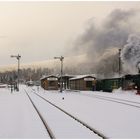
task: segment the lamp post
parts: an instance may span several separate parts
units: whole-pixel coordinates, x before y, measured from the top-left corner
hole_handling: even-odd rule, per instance
[[[18,61],[18,69],[17,74],[18,72],[17,81],[18,79],[17,84],[17,91],[19,91],[19,76],[20,64],[20,60],[21,56],[19,54],[17,55],[11,55],[11,58],[16,58]]]
[[[54,59],[59,59],[61,63],[60,78],[60,92],[62,92],[63,84],[62,78],[63,72],[63,63],[64,57],[62,56],[60,57],[54,57]]]

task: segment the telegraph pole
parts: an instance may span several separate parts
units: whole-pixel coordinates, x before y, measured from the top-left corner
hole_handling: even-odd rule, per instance
[[[17,91],[19,91],[19,77],[20,65],[20,60],[21,56],[19,54],[17,55],[11,55],[12,58],[16,58],[18,60],[18,64],[17,77]]]
[[[63,86],[62,76],[63,74],[63,63],[64,57],[62,56],[60,57],[54,57],[54,59],[59,59],[61,63],[60,78],[60,92],[62,92],[63,88],[62,90]]]

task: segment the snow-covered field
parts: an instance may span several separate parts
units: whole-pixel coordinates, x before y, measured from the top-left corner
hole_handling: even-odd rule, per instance
[[[103,133],[103,134],[109,138],[128,138],[126,139],[133,138],[140,138],[140,134],[139,132],[140,128],[140,124],[139,120],[140,116],[140,108],[137,108],[130,106],[113,102],[103,100],[95,98],[90,97],[92,95],[100,95],[107,96],[134,101],[140,102],[140,96],[138,95],[134,95],[135,91],[131,92],[115,91],[115,93],[94,92],[92,91],[71,92],[67,92],[59,93],[55,91],[52,92],[48,91],[40,90],[39,93],[41,95],[57,105],[66,110],[75,116],[82,120],[83,120],[97,130],[98,130]],[[85,94],[90,96],[84,96],[80,94]],[[64,100],[62,100],[62,97],[64,97]]]
[[[113,92],[115,93],[110,93],[87,91],[83,91],[77,92],[67,91],[60,93],[57,91],[44,91],[41,87],[38,91],[37,87],[33,87],[34,91],[40,95],[74,116],[83,121],[93,128],[97,130],[109,138],[140,138],[140,134],[139,132],[140,128],[140,124],[139,120],[140,116],[140,108],[107,100],[100,99],[94,96],[102,96],[127,100],[140,103],[140,95],[134,95],[135,91],[131,92],[124,92],[120,90]],[[93,136],[84,130],[84,128],[79,128],[82,126],[75,124],[69,119],[64,116],[60,114],[58,117],[58,111],[54,112],[51,107],[47,108],[48,105],[43,101],[39,100],[33,95],[33,91],[30,87],[22,86],[20,88],[20,92],[16,92],[10,93],[10,90],[6,88],[1,88],[0,91],[0,138],[50,138],[46,132],[45,128],[27,96],[24,90],[25,89],[34,100],[40,111],[44,115],[48,122],[50,127],[55,131],[57,138],[98,138],[97,135]],[[59,126],[60,122],[57,122],[61,120],[61,125]],[[75,130],[69,129],[75,127]],[[89,134],[87,136],[83,134],[85,133]],[[66,131],[65,127],[67,128],[69,127]],[[137,106],[140,106],[138,103]],[[79,133],[82,132],[82,135]],[[71,133],[67,132],[71,131]]]
[[[32,106],[32,105],[26,95],[25,95],[23,90],[19,91],[21,92],[16,92],[10,93],[10,90],[6,89],[0,89],[0,138],[23,138],[49,138],[48,134],[46,132],[45,128],[41,122],[39,117]]]
[[[72,118],[67,115],[55,107],[51,105],[34,94],[35,93],[30,92],[30,96],[35,104],[35,105],[39,110],[43,117],[46,121],[49,127],[52,131],[53,135],[58,139],[75,139],[86,138],[95,139],[100,138],[99,136],[88,129],[78,122],[77,122]]]

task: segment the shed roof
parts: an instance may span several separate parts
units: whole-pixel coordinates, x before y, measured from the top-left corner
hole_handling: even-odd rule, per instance
[[[53,75],[46,75],[48,76],[44,75],[39,79],[42,80],[50,77],[54,77],[59,78],[57,76]]]
[[[73,77],[75,78],[70,78],[70,80],[75,80],[84,78],[89,77],[95,78],[95,75],[93,74],[89,74],[85,75],[77,75]]]
[[[75,75],[65,74],[63,74],[62,77],[69,77],[70,78],[75,77]],[[56,76],[60,78],[61,77],[60,74],[56,74],[58,75]]]

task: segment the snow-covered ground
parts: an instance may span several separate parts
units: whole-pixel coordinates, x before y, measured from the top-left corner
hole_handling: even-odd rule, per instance
[[[132,101],[140,102],[140,95],[135,95],[135,91],[131,92],[124,92],[120,90],[114,91],[114,93],[97,92],[89,91],[84,91],[76,92],[66,91],[62,93],[55,91],[46,91],[40,88],[39,91],[37,87],[33,87],[36,92],[40,95],[44,97],[48,100],[65,110],[74,116],[78,118],[97,130],[109,138],[140,138],[140,134],[139,132],[140,128],[140,124],[139,120],[140,116],[140,108],[135,107],[96,98],[93,95],[103,96],[115,98]],[[64,128],[65,124],[69,124],[69,126],[73,127],[71,119],[67,119],[64,116],[57,116],[57,113],[53,111],[50,107],[46,109],[46,103],[38,99],[34,96],[30,87],[22,86],[20,88],[20,92],[16,92],[10,93],[10,90],[6,88],[1,88],[0,91],[0,134],[0,138],[49,138],[48,134],[47,134],[44,126],[39,117],[25,93],[24,89],[26,89],[31,97],[39,103],[38,105],[36,104],[41,112],[46,118],[50,125],[57,134],[57,138],[77,138],[76,132],[80,134],[78,138],[92,138],[90,137],[83,137],[86,135],[80,135],[81,128],[76,126],[78,129],[75,129],[76,134],[69,134]],[[62,126],[58,126],[56,125],[61,118]],[[87,133],[84,129],[82,134]],[[47,115],[47,110],[48,112],[49,115]],[[94,138],[99,138],[95,136]],[[63,121],[65,119],[67,120]]]
[[[14,138],[14,139],[18,138],[22,139],[20,138],[49,138],[48,134],[47,134],[44,126],[40,120],[40,119],[29,100],[22,89],[21,90],[20,92],[16,92],[10,93],[10,90],[4,88],[3,90],[1,87],[0,92],[0,138]]]
[[[136,108],[131,106],[129,106],[122,104],[117,103],[90,97],[91,96],[84,96],[80,94],[93,95],[100,95],[113,97],[123,99],[127,99],[127,100],[140,102],[140,96],[135,94],[135,91],[131,92],[124,92],[120,90],[113,93],[96,92],[90,91],[71,92],[67,92],[59,93],[56,91],[45,91],[41,89],[40,88],[39,94],[54,103],[68,112],[69,112],[80,119],[81,120],[83,120],[88,124],[97,130],[98,130],[102,133],[109,138],[128,138],[126,139],[133,138],[140,138],[140,134],[139,132],[140,128],[140,124],[139,120],[140,116],[140,108]],[[64,97],[64,100],[62,100],[62,97]]]
[[[34,94],[35,93],[30,92],[30,95],[29,95],[33,101],[35,105],[39,110],[43,117],[46,121],[49,127],[52,131],[52,132],[55,137],[55,138],[60,139],[78,139],[83,138],[81,139],[87,138],[85,139],[101,138],[96,134],[91,131],[81,124],[61,111],[44,100],[43,100]]]

